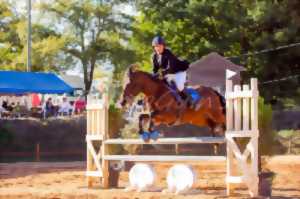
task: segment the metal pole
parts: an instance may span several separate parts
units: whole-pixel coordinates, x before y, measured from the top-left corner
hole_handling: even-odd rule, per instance
[[[31,71],[31,0],[28,0],[27,3],[28,20],[27,42],[27,72]]]

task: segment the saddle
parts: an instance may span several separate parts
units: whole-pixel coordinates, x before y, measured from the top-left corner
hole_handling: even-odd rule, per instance
[[[185,87],[183,91],[181,92],[178,91],[176,86],[175,83],[173,83],[170,85],[166,82],[165,82],[171,90],[173,95],[174,95],[176,99],[180,104],[182,101],[186,103],[187,107],[194,109],[196,109],[197,105],[200,101],[202,97],[199,92],[195,89],[190,87]]]

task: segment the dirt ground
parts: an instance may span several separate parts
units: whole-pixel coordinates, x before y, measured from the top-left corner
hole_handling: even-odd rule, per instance
[[[183,195],[164,194],[159,191],[138,193],[136,192],[125,192],[124,189],[128,184],[128,172],[122,172],[120,177],[119,188],[105,190],[101,189],[100,184],[97,182],[93,188],[87,189],[85,174],[85,162],[40,162],[36,163],[30,162],[24,162],[20,163],[0,163],[0,198],[11,199],[20,198],[33,199],[37,198],[42,199],[71,199],[75,198],[94,199],[127,199],[131,198],[138,199],[162,199],[178,198],[195,199],[201,198],[205,199],[212,198],[227,198],[225,194],[225,184],[224,180],[225,174],[225,163],[191,163],[197,174],[198,179],[194,189],[189,194]],[[272,191],[273,193],[273,198],[300,198],[300,156],[276,156],[267,158],[264,162],[264,168],[276,173],[273,183]],[[164,163],[154,165],[159,178],[156,184],[158,189],[166,188],[166,181],[165,181],[167,170],[172,164]],[[247,190],[241,188],[235,191],[235,196],[229,198],[248,198]]]

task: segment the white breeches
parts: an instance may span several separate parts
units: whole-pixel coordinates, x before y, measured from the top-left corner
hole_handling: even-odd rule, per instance
[[[179,91],[183,91],[185,85],[186,79],[186,73],[184,70],[183,72],[179,72],[174,74],[170,74],[166,75],[166,79],[169,84],[171,84],[172,80],[176,85],[176,86]]]

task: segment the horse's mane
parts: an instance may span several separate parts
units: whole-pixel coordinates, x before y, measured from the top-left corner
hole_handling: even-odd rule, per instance
[[[130,75],[132,75],[137,76],[135,75],[142,76],[140,77],[144,80],[148,79],[154,83],[158,84],[167,89],[169,89],[166,83],[162,80],[154,76],[150,73],[145,71],[139,70],[134,70],[130,73],[131,68],[130,68],[126,70],[123,79],[123,89],[124,89],[126,85],[130,82]]]
[[[139,70],[138,70],[133,73],[138,74],[145,76],[145,77],[150,79],[151,80],[164,86],[166,86],[165,82],[162,80],[156,77],[152,74],[151,73]]]

